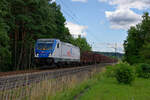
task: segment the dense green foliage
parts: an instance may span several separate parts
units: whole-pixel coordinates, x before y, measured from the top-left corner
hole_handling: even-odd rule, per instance
[[[135,68],[126,63],[122,63],[112,66],[110,66],[106,67],[106,70],[104,75],[107,77],[115,77],[118,82],[118,83],[131,84],[135,78],[136,74],[134,69]]]
[[[128,31],[128,35],[127,39],[124,43],[125,55],[125,61],[126,61],[131,64],[140,63],[150,63],[150,51],[149,53],[150,49],[150,17],[148,13],[146,13],[143,15],[143,19],[142,22],[135,26],[136,27],[131,27]]]
[[[129,84],[133,83],[132,82],[135,78],[135,73],[133,69],[130,65],[125,63],[123,63],[116,65],[117,69],[116,67],[115,73],[115,77],[119,83]]]
[[[66,21],[63,15],[60,10],[60,6],[55,3],[51,3],[51,0],[1,0],[0,5],[0,61],[1,67],[6,67],[6,65],[8,66],[12,63],[13,68],[11,69],[17,69],[28,68],[32,66],[32,57],[34,45],[35,41],[39,38],[56,38],[62,40],[60,41],[69,42],[75,44],[80,47],[82,52],[83,51],[89,50],[90,46],[88,45],[86,40],[83,38],[74,39],[71,35],[68,29],[68,28],[65,27],[65,23]],[[12,59],[11,61],[10,57],[11,55]],[[77,43],[78,40],[82,40],[78,42]],[[85,46],[80,46],[83,44]]]
[[[137,64],[133,65],[130,65],[126,63],[122,63],[112,66],[108,66],[107,65],[106,70],[104,75],[107,77],[116,77],[116,79],[117,79],[119,83],[125,83],[127,82],[128,84],[128,81],[134,80],[135,77],[144,78],[150,78],[150,64],[142,63]],[[124,81],[125,82],[120,82],[120,81]]]
[[[6,71],[10,69],[10,67],[9,67],[11,63],[11,54],[9,50],[10,49],[9,44],[9,36],[8,38],[6,27],[7,27],[2,21],[1,19],[0,22],[0,68],[1,66],[0,71]]]
[[[138,76],[138,77],[145,78],[150,78],[150,65],[148,64],[142,63],[136,66],[136,72]]]
[[[9,42],[10,40],[7,33],[9,28],[5,23],[2,17],[5,16],[6,16],[8,10],[7,7],[7,2],[5,0],[1,0],[0,5],[0,71],[5,71],[10,69],[10,67],[9,67],[11,63],[11,52],[9,51],[10,49]]]
[[[86,38],[79,36],[79,37],[75,39],[73,38],[71,41],[71,43],[79,47],[81,51],[82,52],[87,51],[91,51],[91,46],[86,42]]]
[[[129,84],[133,83],[132,82],[135,78],[135,73],[133,69],[129,64],[125,63],[121,63],[121,64],[116,65],[115,73],[115,77],[119,83]]]

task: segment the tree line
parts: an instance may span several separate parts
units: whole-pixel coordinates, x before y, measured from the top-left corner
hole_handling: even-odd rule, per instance
[[[142,17],[142,22],[133,27],[133,25],[128,31],[128,36],[124,43],[125,55],[124,60],[131,64],[143,63],[147,63],[150,64],[150,17],[148,12],[146,12]]]
[[[81,37],[77,38],[73,38],[69,31],[69,29],[65,27],[65,24],[66,20],[63,15],[61,11],[61,7],[55,3],[56,2],[51,3],[51,0],[1,0],[0,5],[0,71],[4,71],[20,69],[28,68],[32,67],[33,51],[34,45],[36,40],[40,38],[56,38],[62,40],[60,41],[68,42],[80,47],[81,51],[87,51],[92,50],[90,46],[87,42],[85,38],[81,38]]]

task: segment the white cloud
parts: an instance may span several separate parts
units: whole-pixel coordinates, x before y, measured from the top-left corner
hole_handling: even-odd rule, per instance
[[[71,0],[74,2],[87,2],[89,0]]]
[[[143,9],[150,8],[150,0],[110,0],[108,1],[110,5],[117,5],[119,9],[120,8],[133,8],[141,10]]]
[[[75,24],[71,22],[66,22],[66,28],[67,26],[70,32],[73,36],[78,37],[78,35],[85,36],[86,36],[86,32],[84,31],[89,27],[86,26]]]
[[[115,48],[116,48],[116,52],[124,53],[124,50],[123,43],[94,43],[93,48],[94,51],[109,52],[115,52]]]
[[[109,0],[97,0],[100,2],[107,2]]]
[[[107,11],[105,12],[106,16],[106,18],[110,21],[111,27],[111,28],[116,29],[127,29],[131,26],[135,26],[137,24],[141,21],[141,16],[133,12],[133,11],[129,9],[123,10],[125,9],[118,9],[115,11]]]
[[[56,0],[51,0],[51,2],[56,2]]]
[[[140,22],[142,18],[141,15],[140,15],[136,13],[132,10],[130,9],[132,8],[136,9],[141,10],[145,9],[150,8],[150,0],[97,0],[101,2],[106,2],[110,5],[112,5],[116,7],[116,10],[114,11],[106,11],[105,13],[107,18],[110,22],[111,26],[111,28],[116,29],[127,29],[131,26],[133,26]]]
[[[150,0],[97,0],[100,2],[107,2],[111,5],[115,5],[119,8],[133,8],[141,10],[142,9],[150,8]]]
[[[114,53],[116,48],[116,52],[124,53],[124,48],[123,43],[112,43],[114,44],[110,43],[109,42],[108,48],[114,49],[113,50]]]

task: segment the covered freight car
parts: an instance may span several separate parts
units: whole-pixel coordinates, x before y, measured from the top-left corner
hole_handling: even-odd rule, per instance
[[[68,43],[62,42],[60,40],[56,39],[38,39],[35,45],[35,52],[34,54],[35,60],[37,64],[43,64],[64,63],[64,62],[67,63],[71,63],[80,62],[80,49],[77,47],[73,45]]]

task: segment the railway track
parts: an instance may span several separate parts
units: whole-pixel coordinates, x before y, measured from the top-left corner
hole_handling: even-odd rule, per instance
[[[58,77],[62,77],[62,76],[75,74],[79,72],[87,71],[91,71],[93,68],[94,67],[102,67],[108,65],[110,65],[110,63],[106,63],[106,64],[93,65],[78,67],[71,68],[59,69],[49,70],[39,71],[31,73],[27,73],[14,75],[0,76],[0,91],[7,90],[23,86],[29,85],[34,83],[38,83],[44,80],[54,79]]]

